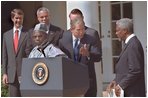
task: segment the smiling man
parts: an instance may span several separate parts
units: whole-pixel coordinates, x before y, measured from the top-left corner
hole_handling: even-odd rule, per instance
[[[22,58],[27,57],[30,51],[29,49],[30,45],[28,38],[28,36],[27,32],[24,31],[23,24],[24,14],[22,10],[20,9],[15,9],[11,11],[11,19],[13,23],[13,29],[10,30],[4,33],[3,38],[2,62],[2,68],[3,78],[2,80],[4,85],[8,85],[9,87],[9,96],[13,97],[17,97],[21,96],[20,91],[20,86],[19,81],[20,83],[21,74]]]

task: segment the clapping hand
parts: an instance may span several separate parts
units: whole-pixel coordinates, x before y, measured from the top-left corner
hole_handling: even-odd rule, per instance
[[[89,49],[87,44],[86,44],[82,45],[82,47],[80,49],[79,53],[83,56],[89,56]]]

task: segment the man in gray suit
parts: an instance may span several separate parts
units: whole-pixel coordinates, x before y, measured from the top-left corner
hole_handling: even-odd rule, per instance
[[[60,39],[59,44],[60,49],[71,59],[72,59],[76,62],[79,62],[84,64],[88,66],[89,73],[89,77],[90,83],[89,88],[85,95],[83,96],[92,96],[90,97],[96,96],[96,76],[94,66],[94,62],[99,62],[101,58],[101,54],[98,42],[92,36],[85,33],[84,20],[83,22],[82,18],[76,18],[73,20],[71,20],[71,26],[70,30],[67,30],[67,31],[63,33],[63,37]]]
[[[116,65],[116,76],[114,80],[108,85],[107,90],[110,91],[110,89],[114,87],[115,88],[115,92],[117,96],[120,96],[122,89],[124,92],[124,96],[129,97],[142,97],[146,96],[145,87],[144,69],[144,54],[142,46],[140,42],[133,32],[133,25],[132,20],[127,18],[125,18],[118,20],[116,23],[116,35],[117,35],[119,39],[123,40],[126,45],[124,47],[121,53],[120,54],[118,61]]]
[[[3,37],[3,41],[2,62],[2,70],[3,74],[2,81],[4,85],[8,85],[9,87],[9,96],[15,97],[20,96],[21,96],[20,91],[20,86],[19,81],[20,83],[21,74],[22,58],[27,57],[28,54],[29,56],[30,49],[30,45],[28,41],[28,35],[26,31],[25,33],[23,26],[22,27],[23,22],[24,14],[22,10],[20,9],[15,9],[11,11],[11,18],[13,22],[14,26],[13,29],[10,30],[4,33]]]
[[[96,32],[96,30],[86,26],[83,28],[85,29],[85,33],[91,36],[89,37],[92,37],[92,40],[93,38],[96,43],[100,53],[100,55],[102,55],[101,50],[101,43],[100,38],[98,32],[97,30]],[[84,20],[84,17],[82,12],[78,9],[74,9],[70,12],[69,17],[71,21],[77,18],[82,18],[80,19]],[[92,91],[89,89],[85,95],[87,97],[89,97],[96,96],[97,92],[97,88],[96,83],[95,81],[94,83],[93,87],[94,85],[93,89],[94,89],[92,94]],[[92,73],[95,73],[95,70],[93,70],[94,72]],[[94,79],[95,80],[96,80],[95,76]]]

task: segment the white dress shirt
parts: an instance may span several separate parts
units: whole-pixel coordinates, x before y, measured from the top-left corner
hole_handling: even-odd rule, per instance
[[[78,39],[78,46],[80,43],[80,39],[75,37],[76,36],[72,35],[73,45],[73,49],[75,46],[76,39]]]
[[[125,43],[126,45],[130,39],[136,35],[134,34],[132,34],[126,38]]]
[[[18,34],[18,40],[20,38],[21,32],[23,26],[22,26],[18,29],[17,30],[14,26],[13,29],[13,39],[15,35],[15,31],[18,30],[19,31]]]

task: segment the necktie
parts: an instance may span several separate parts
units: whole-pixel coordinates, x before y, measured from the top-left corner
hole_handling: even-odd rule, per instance
[[[77,63],[78,60],[79,52],[79,48],[78,45],[79,47],[78,43],[79,39],[77,39],[75,40],[74,51],[74,59]]]
[[[16,53],[17,53],[18,43],[18,32],[20,31],[16,30],[14,36],[14,48]]]

